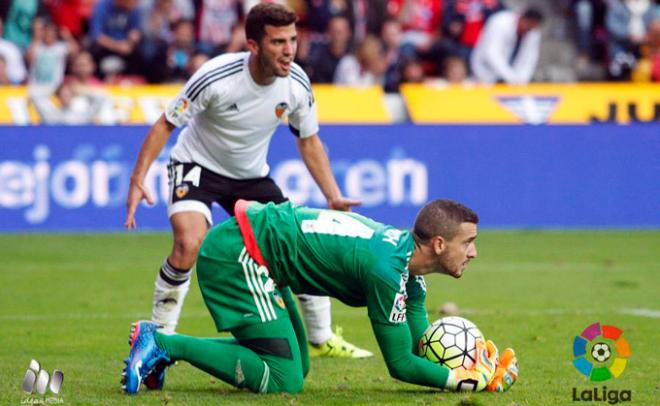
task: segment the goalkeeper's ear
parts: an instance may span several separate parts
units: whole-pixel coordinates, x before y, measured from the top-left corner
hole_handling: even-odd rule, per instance
[[[438,256],[445,250],[447,246],[447,242],[444,237],[438,235],[432,237],[430,243],[431,241],[431,246],[436,255],[438,255]]]

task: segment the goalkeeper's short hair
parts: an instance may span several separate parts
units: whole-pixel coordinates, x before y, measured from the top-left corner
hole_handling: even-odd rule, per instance
[[[478,215],[471,209],[460,203],[447,199],[437,199],[425,205],[418,213],[414,223],[413,232],[415,238],[421,241],[427,241],[434,236],[438,235],[448,240],[450,240],[457,234],[460,224],[465,222],[477,224],[479,220]]]

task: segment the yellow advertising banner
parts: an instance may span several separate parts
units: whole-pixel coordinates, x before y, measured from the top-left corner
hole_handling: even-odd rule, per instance
[[[457,86],[437,87],[413,84],[403,85],[401,91],[413,122],[421,124],[584,124],[604,122],[616,123],[651,122],[660,122],[660,84],[625,84],[592,83],[588,84],[533,84],[525,86],[509,86],[505,85],[485,86]]]
[[[390,123],[392,120],[383,103],[384,96],[383,91],[378,87],[359,88],[337,87],[329,85],[316,85],[313,90],[317,105],[319,121],[323,123]],[[174,98],[180,90],[182,85],[142,85],[138,86],[108,86],[98,89],[109,98],[109,109],[100,116],[98,124],[149,124],[154,122],[164,110],[168,102]],[[29,100],[27,87],[0,87],[0,124],[30,125],[40,123],[39,115]]]

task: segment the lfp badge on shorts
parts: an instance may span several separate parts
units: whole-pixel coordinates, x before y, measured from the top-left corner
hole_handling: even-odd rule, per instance
[[[599,382],[619,377],[625,369],[631,352],[628,342],[623,335],[623,331],[615,326],[607,325],[601,325],[598,321],[586,327],[578,336],[575,336],[573,343],[573,364],[578,371],[590,379],[590,381]]]

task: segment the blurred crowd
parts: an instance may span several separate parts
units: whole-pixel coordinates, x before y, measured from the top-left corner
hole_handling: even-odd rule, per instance
[[[245,50],[245,38],[242,23],[247,11],[259,0],[0,0],[0,85],[28,84],[32,100],[42,115],[70,115],[69,121],[99,112],[104,106],[95,89],[101,84],[182,83],[205,61],[221,53]],[[497,83],[524,84],[532,81],[539,58],[545,15],[528,0],[514,11],[505,0],[282,0],[299,14],[299,45],[297,61],[307,72],[312,82],[357,86],[381,85],[387,92],[397,92],[401,83],[432,82],[438,84],[471,83]],[[585,72],[600,67],[608,80],[660,81],[660,0],[559,0],[571,27],[578,55],[574,69]],[[54,93],[61,102],[53,104],[49,98]]]

